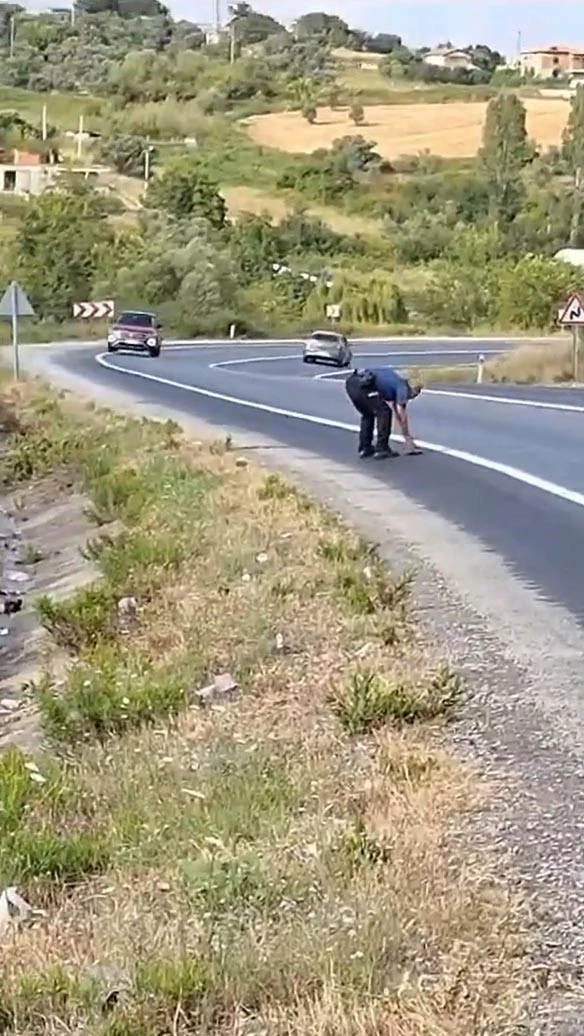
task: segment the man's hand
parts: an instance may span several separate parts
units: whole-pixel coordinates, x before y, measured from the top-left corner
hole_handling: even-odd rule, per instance
[[[423,452],[420,447],[418,447],[414,440],[410,435],[405,438],[405,442],[406,448],[405,453],[408,455],[419,455]]]

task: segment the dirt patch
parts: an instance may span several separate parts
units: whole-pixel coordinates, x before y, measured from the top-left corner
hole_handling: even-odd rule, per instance
[[[43,483],[23,488],[16,494],[0,499],[0,511],[4,517],[4,566],[2,588],[23,602],[20,611],[0,618],[4,634],[0,642],[2,673],[0,680],[0,750],[12,743],[28,749],[38,747],[42,739],[38,719],[31,695],[32,684],[41,679],[48,663],[55,672],[63,661],[41,627],[34,605],[36,599],[45,593],[58,598],[66,597],[97,577],[97,569],[80,554],[93,528],[84,512],[88,501],[50,479]]]
[[[357,132],[376,142],[377,149],[384,157],[391,158],[428,150],[434,154],[450,158],[474,156],[480,146],[487,102],[439,104],[379,105],[365,108],[365,123],[356,129],[350,120],[346,109],[319,108],[317,122],[310,126],[299,112],[276,113],[251,117],[244,122],[249,135],[259,145],[296,153],[308,153],[331,146],[335,139]],[[566,100],[527,98],[524,102],[527,112],[528,134],[542,147],[559,145],[570,107]]]

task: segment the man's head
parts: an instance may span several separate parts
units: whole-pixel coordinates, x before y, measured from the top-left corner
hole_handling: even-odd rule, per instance
[[[423,388],[423,384],[421,380],[418,376],[416,376],[409,379],[407,383],[408,385],[408,390],[409,398],[412,399],[416,398],[421,392]]]

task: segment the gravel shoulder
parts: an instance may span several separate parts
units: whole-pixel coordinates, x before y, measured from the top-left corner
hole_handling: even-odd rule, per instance
[[[423,626],[465,678],[468,695],[463,715],[452,732],[458,751],[492,781],[494,794],[473,823],[477,857],[483,848],[496,846],[511,866],[532,905],[532,965],[535,991],[531,1015],[522,1031],[539,1036],[575,1036],[583,1031],[584,903],[582,892],[584,869],[584,701],[581,690],[584,650],[584,635],[570,614],[539,598],[535,589],[522,584],[511,570],[470,535],[416,505],[398,491],[390,491],[347,466],[325,462],[313,455],[248,435],[236,436],[237,445],[252,450],[264,464],[290,471],[323,502],[336,509],[378,543],[389,564],[415,568],[417,604]],[[35,370],[66,387],[110,405],[124,407],[152,416],[163,416],[128,393],[107,391],[52,366],[49,353],[34,359]],[[217,434],[217,429],[176,416],[195,435]]]

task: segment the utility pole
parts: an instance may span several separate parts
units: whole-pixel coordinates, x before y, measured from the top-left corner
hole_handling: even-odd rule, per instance
[[[70,12],[70,21],[72,28],[75,24],[76,13],[75,6],[75,0],[72,0]]]
[[[12,282],[10,287],[11,295],[11,303],[12,311],[11,315],[12,335],[13,369],[14,379],[18,380],[20,376],[19,343],[18,338],[18,314],[19,310],[18,301],[18,286],[16,282]]]
[[[9,53],[11,60],[14,56],[15,44],[15,15],[14,13],[10,15],[9,26]]]
[[[77,136],[77,159],[80,160],[82,156],[83,136],[83,116],[82,113],[79,117],[79,124]]]
[[[214,20],[215,24],[215,29],[218,36],[221,28],[221,0],[215,0],[215,16]]]
[[[230,64],[233,64],[235,60],[235,22],[232,20],[229,25],[230,44],[229,47],[229,58]]]
[[[151,156],[154,149],[149,143],[144,152],[144,180],[145,186],[148,186],[149,181],[151,172]]]

